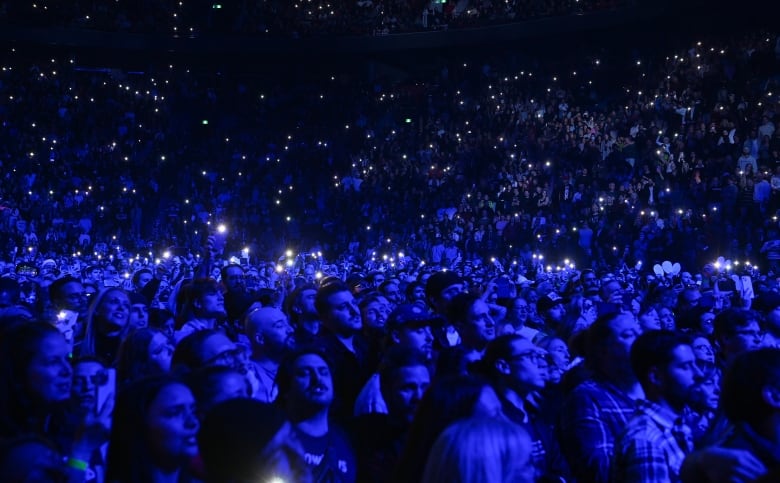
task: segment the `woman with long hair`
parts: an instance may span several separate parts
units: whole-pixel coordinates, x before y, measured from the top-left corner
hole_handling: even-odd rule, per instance
[[[126,384],[147,376],[159,375],[169,372],[174,348],[169,342],[168,338],[159,330],[151,328],[141,328],[130,332],[120,345],[117,366],[117,380],[122,384]]]
[[[197,437],[199,425],[195,407],[195,398],[187,386],[175,379],[165,376],[137,380],[119,392],[114,413],[108,452],[106,481],[112,483],[139,483],[143,482],[178,483],[193,481],[188,471],[192,459],[198,454]]]
[[[95,297],[88,310],[86,322],[85,336],[80,348],[80,356],[99,356],[111,366],[116,361],[120,344],[127,332],[131,305],[129,296],[122,288],[113,287],[104,290]]]

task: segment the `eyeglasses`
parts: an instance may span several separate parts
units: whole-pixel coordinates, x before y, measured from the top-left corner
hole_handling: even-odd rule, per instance
[[[529,361],[537,363],[544,360],[544,354],[537,350],[530,350],[515,354],[505,358],[510,361],[515,360]]]
[[[706,344],[699,344],[693,346],[694,349],[700,351],[704,352],[713,353],[714,351],[712,347],[710,345]]]

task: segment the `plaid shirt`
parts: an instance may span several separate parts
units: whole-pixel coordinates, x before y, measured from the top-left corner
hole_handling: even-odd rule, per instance
[[[583,382],[573,390],[565,402],[561,416],[558,436],[561,447],[572,471],[578,481],[601,483],[609,481],[611,461],[615,438],[622,433],[628,421],[636,411],[636,403],[624,392],[605,380],[594,378]]]
[[[650,401],[641,401],[636,414],[629,422],[624,432],[618,439],[615,446],[615,459],[613,465],[613,482],[680,482],[679,472],[686,455],[693,450],[692,430],[682,422],[682,417]]]

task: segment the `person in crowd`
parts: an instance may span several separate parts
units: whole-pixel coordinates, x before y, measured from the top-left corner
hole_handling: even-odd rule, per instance
[[[679,481],[681,468],[686,455],[694,450],[693,432],[683,419],[683,413],[688,406],[697,373],[693,351],[688,338],[669,331],[651,330],[640,335],[631,347],[631,366],[647,397],[638,406],[636,414],[629,420],[623,432],[616,440],[613,467],[614,481]]]
[[[476,360],[481,357],[488,343],[496,337],[496,324],[490,313],[490,307],[479,297],[469,293],[457,294],[448,304],[448,319],[457,330],[461,340],[461,345],[467,350],[467,357]]]
[[[160,330],[171,343],[174,343],[175,325],[175,318],[173,313],[167,309],[155,308],[151,308],[149,311],[149,327]]]
[[[171,362],[172,371],[193,371],[208,366],[223,366],[241,370],[245,370],[245,350],[237,345],[221,332],[210,330],[202,330],[189,335],[175,346]]]
[[[368,366],[367,362],[369,358],[367,341],[361,336],[362,322],[359,309],[351,292],[342,283],[334,283],[322,287],[318,290],[315,305],[322,321],[324,332],[319,342],[332,361],[331,370],[338,396],[334,409],[334,417],[343,424],[349,420],[356,399],[361,389],[375,369]]]
[[[539,411],[539,405],[545,402],[533,402],[533,394],[545,388],[545,378],[538,362],[545,357],[545,352],[530,341],[516,334],[508,334],[495,339],[488,344],[484,357],[477,365],[479,369],[491,381],[502,404],[502,411],[510,421],[524,428],[529,434],[534,450],[529,462],[535,469],[536,478],[567,480],[569,471],[552,428],[551,421],[545,421]]]
[[[593,374],[572,390],[565,400],[558,429],[558,440],[573,474],[579,479],[596,482],[610,481],[610,470],[615,447],[615,440],[619,436],[636,409],[636,401],[644,398],[644,392],[630,365],[630,350],[641,330],[631,314],[612,313],[600,317],[587,331],[585,365]]]
[[[243,267],[238,264],[227,264],[220,271],[221,282],[225,289],[224,296],[224,303],[226,310],[227,318],[232,321],[237,319],[241,316],[242,302],[247,293],[245,272]]]
[[[537,314],[543,319],[543,326],[540,330],[547,335],[554,335],[559,331],[563,329],[563,324],[565,320],[566,310],[564,300],[558,293],[552,291],[540,296],[536,304],[537,310]]]
[[[533,475],[533,466],[530,461],[533,451],[530,439],[520,427],[509,422],[493,419],[469,418],[455,423],[444,431],[434,443],[421,481],[425,483],[463,482],[479,481],[530,483],[536,480]]]
[[[773,348],[762,348],[757,350],[744,352],[736,356],[725,372],[722,384],[721,407],[735,430],[716,445],[696,451],[685,459],[681,472],[682,481],[689,482],[724,483],[730,481],[772,481],[778,474],[777,443],[777,403],[773,396],[777,391],[777,372],[780,367],[780,350]]]
[[[391,303],[391,309],[405,302],[405,297],[401,289],[399,281],[395,278],[391,278],[382,283],[378,288],[378,291]]]
[[[83,417],[88,414],[97,412],[97,388],[107,383],[108,381],[105,364],[97,357],[83,357],[72,361],[73,379],[70,401],[73,413]]]
[[[123,338],[129,331],[128,321],[131,307],[130,300],[126,292],[119,288],[107,288],[96,296],[92,302],[88,311],[84,338],[80,346],[79,352],[81,356],[98,356],[112,365],[117,359],[118,351]]]
[[[245,376],[235,369],[224,366],[206,366],[194,371],[187,376],[187,384],[196,399],[198,416],[201,422],[213,407],[226,400],[238,398],[249,398],[251,394],[251,388]]]
[[[728,364],[733,358],[742,353],[758,349],[761,345],[764,335],[759,314],[751,310],[733,308],[722,311],[714,318],[714,326],[713,337],[719,348],[718,354],[721,363]]]
[[[389,481],[392,474],[384,469],[396,467],[404,446],[409,428],[419,404],[431,381],[427,359],[413,349],[395,345],[385,353],[379,369],[379,391],[384,411],[374,411],[356,417],[350,426],[352,436],[358,459],[358,481]]]
[[[259,401],[269,403],[274,401],[277,395],[277,388],[275,382],[279,365],[285,354],[294,347],[293,329],[284,313],[276,308],[268,307],[263,307],[250,312],[245,318],[245,334],[249,340],[251,352],[250,363],[254,366],[259,382],[259,387],[253,397]]]
[[[168,481],[174,482],[193,481],[190,471],[191,460],[198,455],[197,438],[199,427],[194,396],[188,387],[178,380],[164,376],[159,376],[136,381],[118,393],[113,415],[107,458],[106,481],[117,482]]]
[[[58,313],[64,310],[72,311],[78,314],[78,321],[83,326],[86,318],[89,305],[88,299],[81,283],[77,278],[70,276],[65,276],[54,281],[49,287],[49,296],[53,312]],[[77,333],[82,332],[77,329]]]
[[[431,326],[440,322],[440,318],[431,313],[423,306],[416,304],[403,304],[396,307],[390,315],[387,322],[387,331],[386,346],[399,346],[417,351],[429,364],[434,362],[437,354],[434,345],[434,340]]]
[[[75,423],[68,413],[71,394],[73,372],[69,360],[70,350],[64,338],[52,325],[36,322],[9,327],[0,336],[0,383],[3,389],[0,398],[0,437],[11,440],[18,437],[33,435],[46,441],[49,447],[56,450],[60,461],[66,461],[66,473],[73,482],[83,478],[91,456],[106,440],[109,417],[114,405],[112,400],[108,399],[102,408],[94,408],[86,413],[79,409],[75,411]]]
[[[148,328],[132,330],[122,342],[119,348],[117,364],[117,381],[121,386],[145,377],[165,374],[170,371],[174,349],[164,334],[156,329]]]
[[[281,364],[277,375],[278,397],[279,404],[287,414],[292,424],[295,437],[301,444],[305,461],[309,468],[315,481],[331,481],[356,482],[357,466],[355,454],[344,431],[330,421],[329,413],[335,397],[334,385],[335,379],[332,375],[331,367],[323,353],[315,349],[301,349],[289,354]]]
[[[227,316],[225,309],[224,297],[221,288],[217,282],[212,279],[196,279],[184,287],[184,304],[181,316],[181,323],[174,336],[177,343],[190,334],[197,331],[217,328],[217,324]]]
[[[454,376],[437,378],[420,401],[409,431],[406,444],[394,472],[393,481],[419,481],[422,477],[431,448],[438,437],[448,426],[459,420],[472,417],[505,418],[497,394],[488,381],[478,377],[469,375]]]
[[[288,315],[295,330],[295,340],[300,344],[307,344],[312,342],[320,332],[321,321],[315,305],[317,290],[317,286],[307,283],[296,287],[289,296],[285,299],[285,311]]]
[[[131,305],[128,320],[128,326],[130,330],[148,327],[149,321],[149,302],[145,297],[134,292],[130,292],[128,295]]]

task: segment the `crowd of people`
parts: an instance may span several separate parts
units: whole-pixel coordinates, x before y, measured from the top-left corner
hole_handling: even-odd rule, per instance
[[[453,63],[419,80],[363,82],[350,73],[266,81],[169,65],[142,72],[83,65],[75,58],[28,58],[9,48],[0,59],[0,385],[0,481],[507,481],[773,481],[778,469],[780,397],[780,224],[780,134],[777,124],[780,40],[776,33],[752,32],[741,36],[697,40],[676,52],[633,53],[630,59],[603,52],[521,68],[516,60]]]
[[[465,0],[454,2],[435,0],[315,0],[282,1],[278,0],[227,2],[190,0],[175,2],[142,1],[105,3],[85,2],[0,2],[0,22],[18,26],[50,26],[118,32],[149,33],[183,36],[199,36],[205,34],[229,34],[290,38],[325,36],[363,36],[464,28],[612,10],[634,4],[625,0],[577,0],[565,1],[493,0]]]

